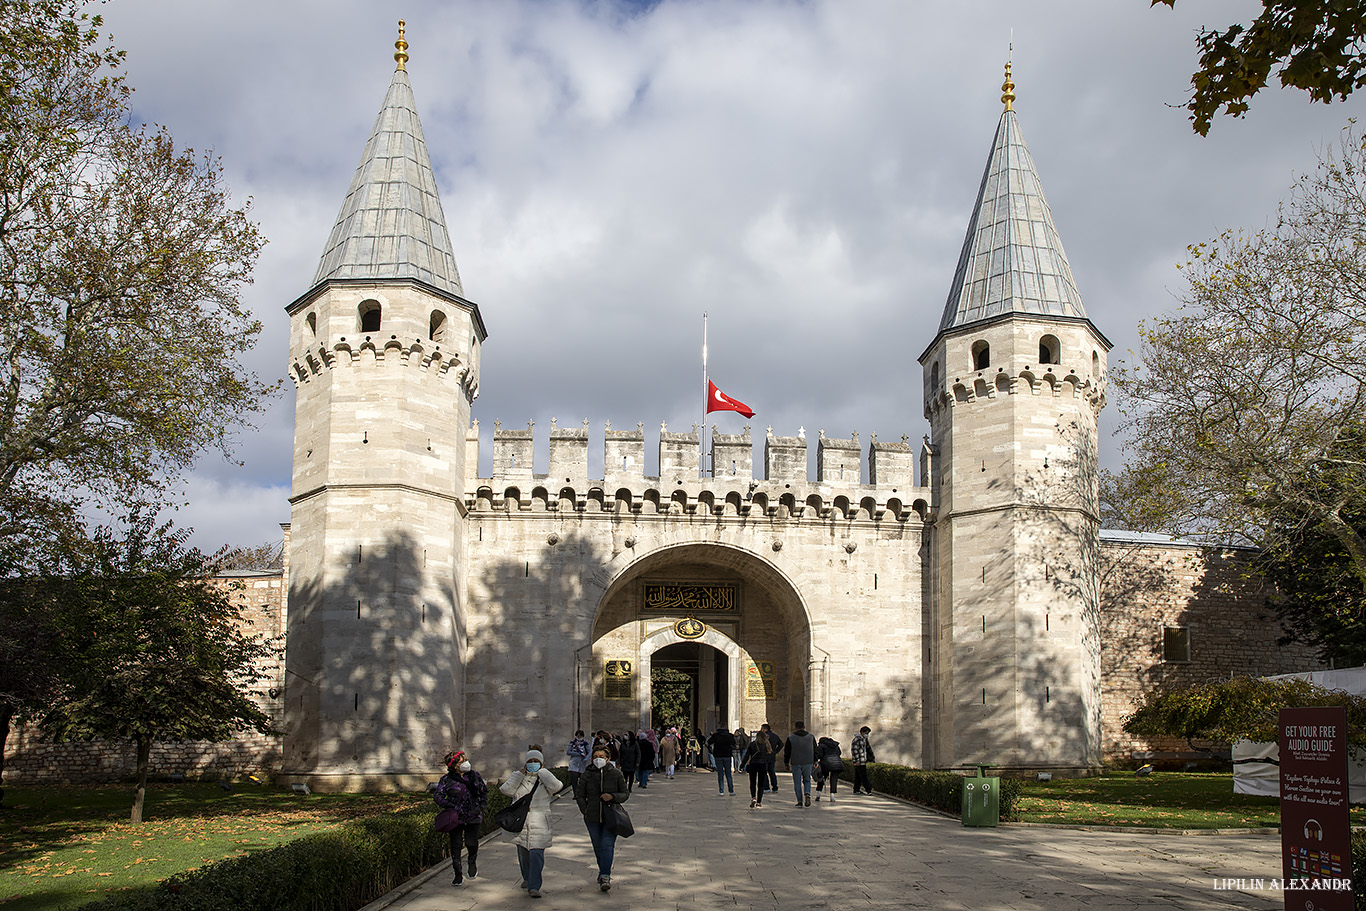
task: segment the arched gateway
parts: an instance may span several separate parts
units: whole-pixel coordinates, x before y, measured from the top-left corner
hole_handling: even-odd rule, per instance
[[[766,721],[785,731],[795,719],[817,723],[826,714],[822,662],[814,659],[810,617],[798,589],[777,567],[746,549],[718,543],[692,543],[666,547],[636,559],[613,579],[600,600],[589,650],[579,672],[578,712],[587,727],[615,730],[636,729],[682,719],[709,731],[720,725],[753,729]],[[685,669],[695,684],[684,719],[655,717],[652,707],[651,672],[659,665]]]

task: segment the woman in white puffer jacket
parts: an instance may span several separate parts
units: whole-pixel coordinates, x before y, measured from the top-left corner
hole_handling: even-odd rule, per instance
[[[544,756],[538,745],[532,745],[525,755],[523,768],[512,773],[500,787],[501,791],[515,801],[535,790],[523,828],[513,839],[517,849],[523,888],[533,897],[540,897],[544,865],[545,849],[551,845],[553,836],[550,811],[551,795],[560,789],[561,783],[544,765]]]

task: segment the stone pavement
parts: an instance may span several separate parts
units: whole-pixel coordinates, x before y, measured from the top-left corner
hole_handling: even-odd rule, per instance
[[[637,831],[633,838],[618,840],[611,893],[598,892],[592,850],[575,803],[566,796],[553,806],[555,842],[548,850],[542,899],[531,898],[520,890],[515,848],[504,832],[491,837],[481,846],[478,878],[453,887],[448,861],[368,907],[365,911],[456,911],[529,907],[535,911],[584,908],[598,905],[664,911],[742,907],[758,909],[936,909],[986,911],[1001,909],[1095,909],[1109,911],[1192,909],[1281,909],[1281,891],[1216,889],[1214,880],[1280,877],[1278,835],[1168,835],[1038,827],[965,828],[957,821],[881,795],[852,797],[843,788],[837,803],[796,808],[790,776],[780,770],[778,794],[768,794],[762,809],[748,809],[748,776],[736,776],[736,796],[717,796],[714,773],[682,772],[672,781],[654,777],[647,791],[636,790],[627,804]]]

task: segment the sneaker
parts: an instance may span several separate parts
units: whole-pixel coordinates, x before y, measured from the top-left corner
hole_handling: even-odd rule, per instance
[[[810,806],[812,801],[809,793],[805,795],[805,806]]]
[[[540,890],[536,889],[530,889],[526,891],[530,897],[540,898],[542,894]]]
[[[468,877],[472,879],[477,877],[477,868],[476,863],[472,858],[468,864]]]
[[[831,794],[828,799],[828,802],[832,804],[837,801],[836,800],[835,795]]]
[[[822,796],[820,792],[817,792],[815,799],[816,802],[820,802]]]
[[[729,796],[734,796],[735,794],[736,793],[732,790],[730,791],[729,792]]]
[[[801,800],[796,801],[796,806],[800,808],[801,807],[803,807],[803,804]]]
[[[610,892],[611,884],[610,876],[603,876],[599,878],[599,886],[601,892]]]
[[[527,885],[525,880],[519,880],[518,887],[523,890],[527,890]]]
[[[751,799],[749,806],[752,809],[757,807],[757,801],[753,799]]]
[[[725,792],[723,791],[718,791],[718,796],[725,796]]]
[[[456,868],[452,883],[452,885],[462,885],[463,879],[460,871]]]

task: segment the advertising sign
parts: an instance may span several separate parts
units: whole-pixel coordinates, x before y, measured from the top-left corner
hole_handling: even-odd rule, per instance
[[[1353,911],[1346,735],[1346,710],[1342,707],[1281,709],[1279,713],[1279,761],[1284,907],[1290,911]]]

